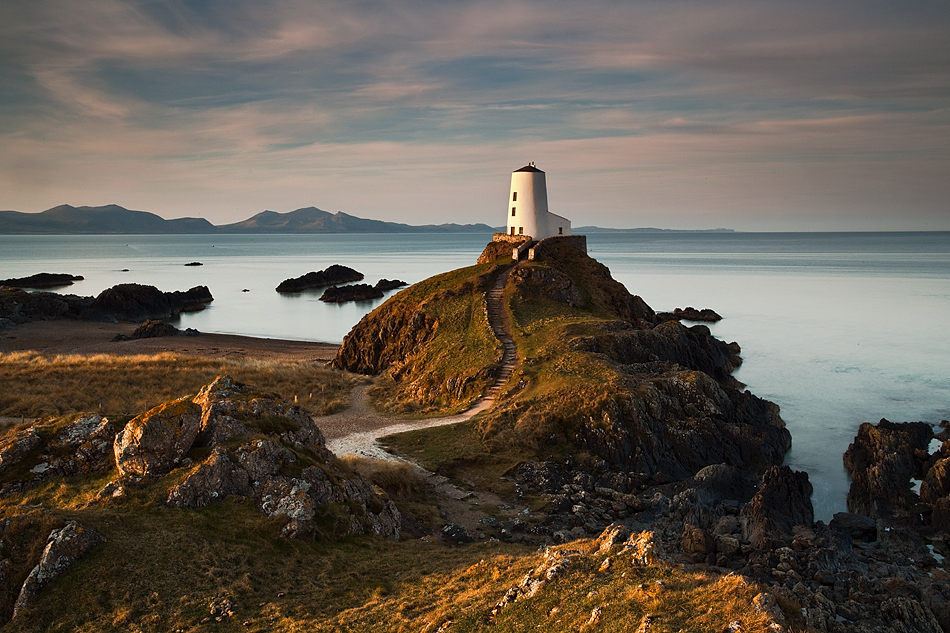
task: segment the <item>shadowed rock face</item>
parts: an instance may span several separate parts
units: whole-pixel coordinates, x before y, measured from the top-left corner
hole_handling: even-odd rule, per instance
[[[744,511],[743,515],[747,518],[746,529],[746,539],[757,547],[767,546],[769,539],[781,542],[791,542],[793,534],[793,528],[800,525],[810,529],[814,522],[813,508],[811,502],[812,487],[808,479],[807,473],[792,470],[787,466],[774,466],[764,474],[758,491]]]
[[[906,510],[918,502],[917,496],[910,489],[910,478],[923,478],[923,470],[927,457],[926,449],[933,435],[933,428],[922,422],[895,424],[883,419],[876,426],[866,422],[860,426],[856,437],[844,455],[844,464],[852,478],[852,484],[847,497],[848,510],[874,518],[888,517],[896,509]]]

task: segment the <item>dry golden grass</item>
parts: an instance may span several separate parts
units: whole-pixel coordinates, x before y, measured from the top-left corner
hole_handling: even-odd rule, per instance
[[[30,351],[0,354],[0,416],[33,418],[82,411],[96,411],[113,415],[135,415],[156,405],[196,391],[219,375],[231,375],[235,380],[253,385],[258,391],[271,392],[296,401],[314,415],[326,415],[347,405],[351,388],[363,378],[332,370],[308,361],[266,360],[228,360],[200,358],[166,353],[139,356],[87,355],[48,355]]]

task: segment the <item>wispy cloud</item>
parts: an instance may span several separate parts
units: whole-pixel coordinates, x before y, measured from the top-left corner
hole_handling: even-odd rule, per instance
[[[950,6],[940,3],[892,6],[845,2],[727,2],[721,3],[483,0],[465,3],[248,1],[175,2],[7,0],[0,10],[0,207],[35,211],[62,202],[82,204],[110,201],[167,215],[203,215],[230,222],[266,207],[281,210],[311,204],[400,221],[435,221],[447,206],[469,220],[492,222],[510,170],[532,158],[551,172],[551,198],[603,225],[734,225],[741,228],[846,226],[950,228],[946,204],[950,166]]]

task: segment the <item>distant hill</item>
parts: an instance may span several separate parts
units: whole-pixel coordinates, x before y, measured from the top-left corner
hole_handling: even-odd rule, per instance
[[[265,210],[243,221],[222,225],[214,225],[204,218],[182,218],[167,220],[153,213],[128,209],[113,204],[98,207],[61,205],[39,213],[26,213],[14,211],[0,211],[0,234],[204,234],[305,233],[320,234],[353,233],[490,233],[504,231],[505,227],[492,227],[482,223],[460,224],[455,223],[416,225],[361,218],[341,212],[331,213],[312,206],[284,213]],[[734,232],[723,228],[691,231],[653,228],[620,229],[584,226],[574,228],[573,232],[580,234],[617,233]]]
[[[117,205],[109,205],[97,207],[61,205],[39,213],[25,213],[14,211],[0,211],[0,234],[172,234],[211,233],[216,231],[216,227],[203,218],[183,218],[168,220],[149,212],[130,210]]]
[[[61,205],[39,213],[25,213],[14,211],[0,211],[0,234],[164,234],[269,233],[449,233],[467,232],[476,233],[491,233],[496,229],[484,224],[466,224],[414,225],[361,218],[340,212],[333,214],[314,207],[308,207],[285,213],[265,211],[241,222],[217,226],[202,218],[183,218],[168,220],[149,212],[130,210],[117,205],[108,205],[98,207]]]
[[[466,224],[414,225],[361,218],[341,212],[333,214],[315,207],[307,207],[286,213],[282,213],[266,210],[244,221],[220,226],[216,230],[225,233],[408,233],[431,232],[468,232],[491,233],[494,229],[484,224]]]

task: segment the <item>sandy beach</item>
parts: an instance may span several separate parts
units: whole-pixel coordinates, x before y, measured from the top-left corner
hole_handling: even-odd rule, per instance
[[[57,320],[32,322],[0,331],[0,353],[33,350],[47,354],[102,354],[123,355],[156,354],[164,352],[211,358],[230,358],[239,357],[271,359],[330,361],[335,355],[340,345],[327,343],[260,338],[234,335],[201,333],[197,336],[180,336],[151,338],[111,342],[118,333],[129,337],[138,325],[134,323],[109,323]]]

